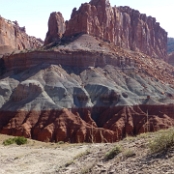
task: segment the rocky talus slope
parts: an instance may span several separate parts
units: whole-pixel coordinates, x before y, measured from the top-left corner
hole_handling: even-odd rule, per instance
[[[64,22],[62,15],[59,13],[51,13],[49,20],[49,30],[46,37],[44,47],[34,51],[27,50],[22,53],[18,53],[3,56],[0,60],[0,133],[6,134],[23,136],[43,141],[87,142],[112,142],[117,141],[128,135],[135,135],[147,131],[155,131],[162,128],[168,128],[174,125],[173,107],[174,93],[174,67],[165,62],[166,54],[166,32],[157,24],[153,18],[142,15],[138,12],[126,7],[112,8],[107,0],[98,1],[94,0],[81,6],[79,11],[73,10],[72,17],[69,22]],[[119,21],[124,30],[132,35],[113,33],[118,27],[113,28],[113,25],[118,25]],[[145,35],[148,42],[144,42],[142,34],[139,30],[143,24],[145,31]],[[125,46],[117,44],[117,40],[112,40],[111,35],[122,39],[118,43],[125,43]],[[123,16],[127,16],[125,20],[130,19],[130,26],[123,25]],[[89,29],[87,33],[83,28],[86,24]],[[132,41],[125,39],[125,35],[129,38],[134,38]],[[162,59],[155,59],[149,56],[157,56]],[[75,25],[78,20],[82,26]],[[104,10],[103,17],[99,11]],[[133,42],[134,48],[129,44]],[[118,15],[122,16],[117,21]],[[98,32],[101,37],[96,35]],[[107,32],[103,26],[106,26]],[[95,29],[97,24],[98,30]],[[96,19],[95,23],[92,19]],[[145,44],[143,47],[141,43]]]
[[[0,17],[0,55],[7,53],[11,53],[14,51],[19,50],[30,49],[34,49],[39,47],[43,44],[41,40],[31,36],[29,36],[26,34],[25,27],[21,27],[19,26],[17,21],[12,21],[4,19],[6,18]]]

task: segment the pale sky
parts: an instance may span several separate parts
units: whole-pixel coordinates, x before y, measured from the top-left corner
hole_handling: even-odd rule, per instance
[[[21,27],[25,26],[27,34],[40,38],[44,40],[47,30],[47,25],[49,16],[51,12],[55,11],[59,11],[64,15],[65,21],[69,19],[73,8],[75,7],[79,8],[82,3],[88,2],[91,0],[0,0],[0,15],[5,18],[14,21],[16,19]],[[149,16],[155,17],[160,24],[162,28],[164,28],[168,33],[168,37],[174,37],[174,19],[173,15],[174,11],[174,0],[110,0],[111,5],[122,6],[129,6],[134,9],[138,10],[142,13],[146,13]]]

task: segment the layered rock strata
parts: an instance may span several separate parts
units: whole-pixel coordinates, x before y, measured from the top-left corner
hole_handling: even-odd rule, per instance
[[[173,105],[174,81],[172,81],[174,68],[166,63],[156,59],[137,57],[134,65],[125,62],[123,67],[116,58],[112,58],[115,62],[104,64],[100,59],[96,61],[95,58],[98,54],[92,53],[88,53],[89,59],[85,59],[85,54],[81,51],[82,56],[75,54],[74,63],[70,62],[72,55],[66,51],[65,58],[59,51],[60,57],[55,57],[59,53],[53,52],[46,52],[47,58],[43,58],[44,55],[36,52],[33,59],[33,64],[26,64],[20,58],[16,59],[12,56],[7,62],[5,61],[4,66],[9,66],[9,71],[1,76],[0,87],[0,133],[26,137],[48,142],[48,141],[87,142],[113,142],[121,139],[126,135],[135,135],[144,132],[151,131],[155,131],[162,128],[167,128],[174,125],[174,120],[173,115],[174,109]],[[15,59],[13,63],[19,60],[18,65],[13,70],[13,66],[8,64]],[[98,62],[96,66],[87,62],[92,60]],[[105,55],[105,61],[110,60],[109,56]],[[17,69],[23,67],[20,71],[16,71]],[[62,56],[63,62],[60,62]]]
[[[124,65],[126,69],[126,66],[129,66],[133,68],[136,63],[133,59],[128,58],[119,56],[115,56],[111,54],[109,54],[98,52],[89,52],[81,50],[77,51],[66,51],[62,50],[60,51],[38,51],[28,52],[21,54],[21,53],[9,55],[7,56],[3,56],[2,60],[3,60],[4,67],[6,71],[21,71],[27,69],[25,68],[30,68],[35,66],[42,62],[43,63],[47,64],[51,64],[80,68],[97,67],[103,67],[107,64],[108,65],[114,65],[114,66],[122,68]]]
[[[39,47],[43,44],[41,40],[39,39],[34,38],[36,37],[29,36],[26,34],[25,27],[21,27],[19,26],[17,21],[12,22],[12,21],[4,19],[5,18],[0,17],[0,54],[10,53],[16,50],[30,49],[34,49]]]

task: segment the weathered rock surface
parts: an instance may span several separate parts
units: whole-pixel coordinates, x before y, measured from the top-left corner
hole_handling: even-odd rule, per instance
[[[52,13],[51,13],[49,18],[48,25],[48,30],[44,44],[45,45],[46,45],[53,42],[58,44],[60,41],[65,31],[65,24],[64,19],[61,13],[59,11],[58,13],[54,12]]]
[[[156,19],[152,17],[148,17],[144,14],[142,14],[138,11],[132,9],[128,7],[111,7],[109,1],[110,0],[93,0],[89,3],[82,4],[78,10],[75,8],[72,13],[71,18],[66,24],[66,30],[64,30],[64,21],[62,15],[59,13],[55,13],[51,14],[49,21],[49,30],[45,42],[47,44],[53,41],[54,39],[59,40],[64,32],[64,37],[69,37],[84,33],[97,37],[115,44],[117,46],[135,51],[139,51],[144,53],[153,57],[157,57],[165,59],[167,58],[167,32],[163,29],[160,26]]]
[[[17,21],[12,22],[12,21],[4,19],[5,18],[0,17],[0,53],[1,55],[6,53],[10,53],[16,50],[32,49],[40,47],[42,45],[42,41],[39,39],[34,38],[36,37],[28,36],[25,31],[25,27],[20,27],[17,22]]]

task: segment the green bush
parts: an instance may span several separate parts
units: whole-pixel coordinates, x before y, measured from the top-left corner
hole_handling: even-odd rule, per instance
[[[15,144],[20,145],[28,143],[27,142],[27,138],[23,137],[16,137],[14,138],[10,138],[3,141],[3,145],[8,145]]]
[[[15,143],[13,138],[10,138],[3,141],[4,146],[5,145],[10,145]]]
[[[105,160],[109,160],[112,159],[121,152],[121,147],[119,146],[115,146],[114,148],[107,153],[105,155]]]
[[[151,153],[155,153],[162,152],[170,148],[174,147],[174,129],[169,129],[167,130],[159,131],[159,133],[155,139],[154,137],[154,140],[149,143],[149,146]]]

